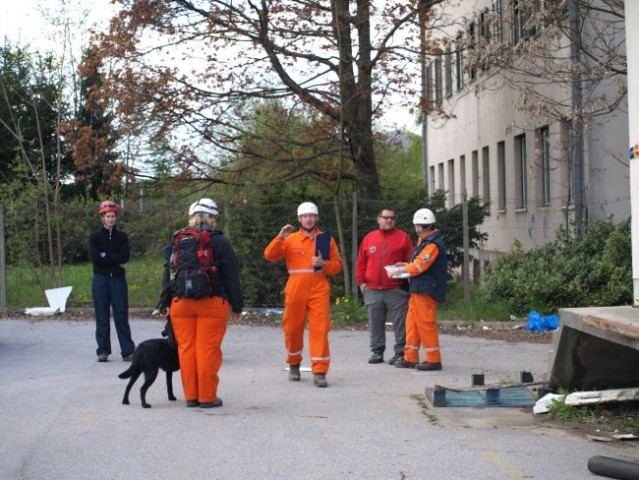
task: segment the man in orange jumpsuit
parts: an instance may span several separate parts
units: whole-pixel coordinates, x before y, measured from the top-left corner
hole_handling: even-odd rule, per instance
[[[404,358],[395,363],[396,368],[415,368],[421,371],[433,371],[442,369],[440,348],[437,328],[435,317],[438,304],[445,300],[447,281],[447,257],[445,245],[439,231],[434,227],[435,217],[431,210],[424,208],[415,212],[413,221],[416,232],[419,238],[408,263],[398,264],[396,269],[391,275],[395,278],[405,274],[410,274],[410,294],[408,310],[406,321],[406,343],[404,351]],[[420,346],[424,348],[426,358],[423,363],[419,363],[419,352]]]
[[[319,214],[317,206],[309,201],[299,205],[297,213],[301,229],[293,233],[294,226],[286,224],[264,250],[265,259],[272,262],[285,260],[289,275],[285,290],[285,306],[282,325],[285,335],[285,344],[290,381],[300,381],[300,366],[302,358],[305,324],[308,316],[309,332],[309,346],[314,383],[318,387],[327,387],[326,375],[330,364],[330,354],[328,336],[331,324],[330,315],[330,295],[331,291],[327,276],[339,274],[342,267],[342,261],[334,239],[330,239],[328,258],[323,258],[321,253],[316,248],[316,236],[321,233],[318,227]]]

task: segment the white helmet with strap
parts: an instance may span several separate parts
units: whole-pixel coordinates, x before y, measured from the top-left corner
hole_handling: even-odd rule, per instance
[[[319,215],[318,207],[313,203],[311,202],[303,202],[298,206],[297,215],[300,216],[306,214],[312,214]]]
[[[218,207],[214,201],[208,198],[202,198],[192,204],[189,209],[189,216],[191,216],[199,213],[203,213],[216,216],[220,213],[219,212]]]
[[[413,224],[418,225],[430,225],[435,223],[435,217],[434,213],[430,210],[426,208],[423,208],[416,211],[413,218]]]

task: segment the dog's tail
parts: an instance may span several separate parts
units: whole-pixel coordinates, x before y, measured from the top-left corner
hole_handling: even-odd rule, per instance
[[[132,366],[117,376],[122,379],[130,378],[132,375]]]

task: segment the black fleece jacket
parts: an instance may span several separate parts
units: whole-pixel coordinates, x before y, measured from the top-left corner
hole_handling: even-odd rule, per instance
[[[96,274],[120,277],[125,275],[125,269],[120,266],[129,262],[130,252],[128,238],[126,234],[118,230],[114,227],[110,230],[103,227],[91,233],[89,240],[89,252],[91,260],[93,263],[93,272]],[[106,254],[101,257],[101,253]]]

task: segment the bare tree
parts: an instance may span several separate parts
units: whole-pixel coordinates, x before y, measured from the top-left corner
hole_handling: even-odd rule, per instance
[[[472,78],[480,72],[489,71],[498,75],[502,85],[509,86],[520,95],[515,107],[526,114],[526,118],[539,124],[557,122],[565,124],[570,131],[570,144],[561,146],[564,151],[570,152],[573,190],[571,194],[578,232],[580,232],[583,214],[582,144],[585,132],[595,122],[601,121],[624,105],[627,91],[624,16],[624,0],[497,0],[492,3],[493,8],[475,12],[464,24],[474,26],[459,34],[457,47],[465,52],[466,70]],[[478,88],[487,85],[478,83]]]
[[[104,92],[117,100],[122,118],[132,115],[157,124],[156,135],[183,145],[175,159],[191,170],[196,162],[209,159],[208,170],[216,164],[209,160],[222,152],[236,150],[237,126],[244,117],[246,102],[255,99],[287,99],[291,104],[301,102],[331,120],[355,168],[355,180],[363,198],[379,198],[380,188],[374,146],[373,123],[382,113],[389,95],[400,94],[416,103],[419,98],[414,79],[418,77],[419,30],[417,23],[418,12],[439,1],[399,0],[388,1],[354,0],[313,1],[303,0],[207,0],[196,2],[185,0],[118,0],[124,8],[112,21],[109,32],[100,36],[99,52],[111,68],[110,83]]]

